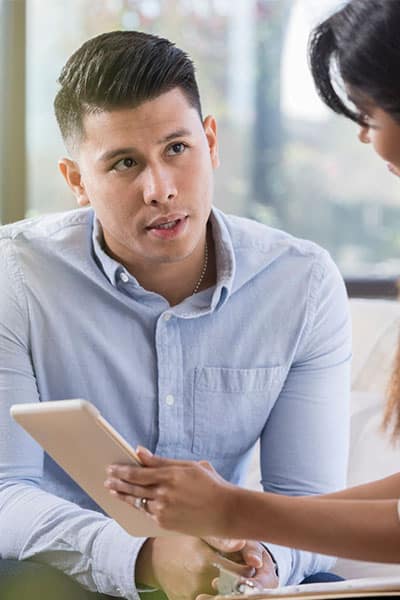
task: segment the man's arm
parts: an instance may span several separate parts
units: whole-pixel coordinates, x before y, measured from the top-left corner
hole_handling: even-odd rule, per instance
[[[347,297],[341,276],[327,254],[323,253],[320,262],[315,264],[309,285],[306,320],[301,340],[284,386],[262,434],[261,443],[261,469],[263,486],[266,491],[292,495],[302,495],[326,493],[345,486],[348,444],[351,341],[351,330]],[[281,585],[295,583],[312,573],[330,568],[333,562],[327,557],[267,544],[278,564]]]
[[[0,488],[0,555],[4,558],[28,559],[33,558],[58,568],[74,578],[90,590],[132,598],[136,597],[134,582],[134,568],[136,556],[144,540],[131,537],[113,521],[95,511],[85,510],[74,504],[42,490],[43,451],[10,417],[9,410],[12,403],[40,401],[32,361],[28,307],[26,303],[23,277],[16,265],[9,240],[0,240]]]
[[[139,589],[141,584],[161,586],[171,598],[194,598],[198,593],[211,591],[211,581],[218,573],[213,564],[219,553],[200,539],[179,537],[165,539],[145,540],[128,535],[119,525],[99,512],[87,510],[62,498],[70,490],[60,487],[59,497],[43,490],[43,451],[24,430],[11,419],[9,411],[13,403],[40,401],[40,391],[33,363],[32,352],[35,342],[30,336],[29,310],[25,292],[23,275],[16,264],[11,240],[0,240],[0,502],[0,554],[3,558],[34,559],[60,569],[90,590],[128,598],[138,598],[135,580]],[[48,352],[52,353],[50,339]],[[246,576],[249,570],[242,567]]]

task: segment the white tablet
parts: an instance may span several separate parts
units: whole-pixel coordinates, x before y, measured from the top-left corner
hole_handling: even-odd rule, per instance
[[[75,481],[103,510],[133,536],[155,537],[175,534],[159,527],[146,513],[131,506],[112,496],[104,486],[107,466],[114,463],[140,464],[134,449],[123,438],[101,415],[96,407],[86,400],[75,399],[12,405],[10,411],[11,415]]]

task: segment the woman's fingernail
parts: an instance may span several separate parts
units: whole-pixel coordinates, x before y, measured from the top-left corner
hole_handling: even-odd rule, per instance
[[[139,454],[150,456],[154,456],[153,455],[147,448],[141,446],[137,446],[136,451]]]

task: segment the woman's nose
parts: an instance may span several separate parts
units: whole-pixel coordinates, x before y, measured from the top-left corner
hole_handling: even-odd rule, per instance
[[[360,126],[360,128],[358,134],[359,141],[362,143],[370,143],[369,130],[370,129],[366,126]]]

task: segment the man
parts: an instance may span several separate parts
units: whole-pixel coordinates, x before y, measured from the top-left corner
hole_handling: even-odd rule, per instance
[[[213,171],[218,165],[217,126],[212,115],[203,119],[193,65],[186,55],[167,40],[136,32],[112,32],[87,41],[64,66],[54,109],[70,157],[60,160],[59,168],[82,210],[30,220],[1,228],[0,239],[0,462],[0,552],[2,559],[30,559],[59,569],[90,590],[133,599],[146,586],[163,590],[171,600],[194,598],[201,592],[212,592],[213,563],[221,550],[238,550],[227,559],[244,562],[257,584],[270,588],[280,583],[296,582],[331,565],[329,558],[256,542],[235,543],[186,537],[134,539],[106,516],[8,416],[11,403],[81,397],[91,401],[132,445],[141,444],[169,458],[208,459],[222,475],[235,483],[242,483],[253,446],[260,439],[262,479],[265,490],[306,495],[334,490],[344,484],[347,439],[350,341],[347,301],[342,279],[326,252],[315,245],[248,220],[228,216],[212,207]]]

